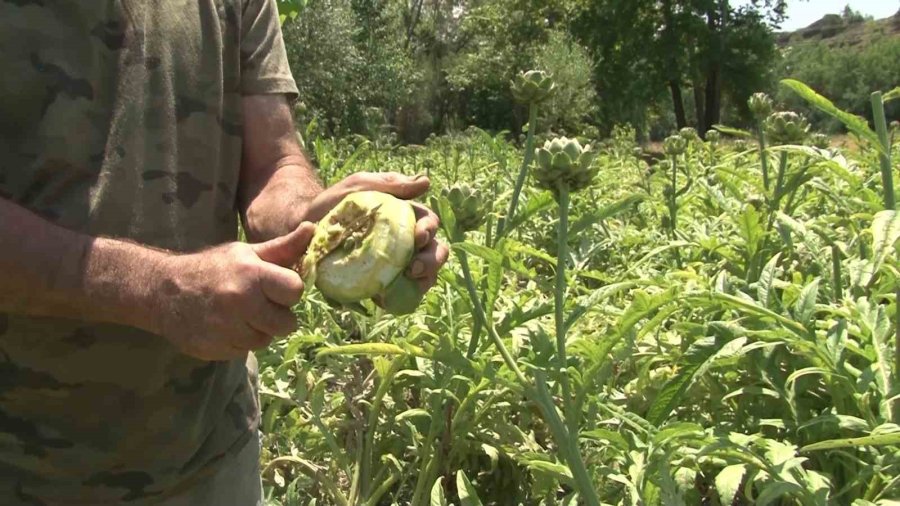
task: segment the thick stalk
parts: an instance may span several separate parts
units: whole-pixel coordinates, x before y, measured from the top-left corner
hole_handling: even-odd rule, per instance
[[[572,405],[571,389],[567,371],[565,305],[566,288],[566,275],[565,268],[568,255],[567,249],[568,217],[570,194],[567,182],[561,182],[558,188],[559,217],[557,233],[557,258],[555,288],[555,312],[557,356],[557,366],[562,392],[564,412],[570,433],[577,437],[577,418],[573,412]]]
[[[534,133],[536,129],[537,115],[537,105],[532,102],[529,106],[529,113],[528,130],[526,138],[525,149],[523,160],[515,185],[506,216],[498,220],[494,241],[499,241],[507,231],[506,225],[512,222],[516,211],[517,205],[534,153]]]
[[[884,106],[881,92],[876,92],[871,95],[871,100],[873,111],[873,117],[876,131],[884,152],[879,154],[879,158],[881,169],[884,193],[884,198],[885,208],[892,210],[896,208],[893,182],[893,177],[891,163],[891,148],[884,111]]]
[[[766,150],[766,141],[761,121],[757,121],[756,131],[763,178],[765,193],[768,193],[769,187],[768,166],[768,162]]]
[[[579,496],[587,506],[600,506],[600,502],[581,454],[578,444],[578,436],[568,431],[565,425],[557,412],[548,389],[542,372],[536,371],[536,387],[534,393],[536,401],[558,445],[562,455],[572,473]]]
[[[841,255],[840,248],[834,244],[831,249],[832,262],[833,290],[833,295],[835,303],[839,303],[843,298],[841,270]]]
[[[671,176],[669,201],[670,227],[671,237],[674,241],[676,235],[677,225],[677,155],[672,155],[671,160]]]

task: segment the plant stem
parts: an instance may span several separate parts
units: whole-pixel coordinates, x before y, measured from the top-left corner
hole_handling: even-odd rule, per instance
[[[887,125],[885,117],[883,100],[881,92],[875,91],[871,96],[874,123],[878,137],[884,151],[878,154],[881,168],[884,196],[884,200],[885,208],[891,210],[896,209],[891,162],[891,147],[887,130]]]
[[[537,105],[533,103],[529,105],[529,113],[528,130],[526,138],[525,149],[523,160],[515,185],[506,216],[498,220],[495,236],[495,241],[499,241],[508,230],[506,228],[507,223],[512,223],[520,196],[534,152],[534,133],[536,129],[537,115]]]
[[[765,193],[768,193],[769,188],[768,165],[765,136],[762,125],[763,122],[757,121],[756,131],[758,144]]]
[[[577,420],[572,408],[572,402],[571,391],[567,372],[565,307],[566,283],[566,274],[565,269],[567,257],[568,215],[570,200],[570,193],[567,181],[558,185],[558,199],[559,213],[557,241],[557,258],[555,288],[555,312],[557,355],[557,367],[562,393],[564,412],[570,433],[577,434]]]
[[[581,498],[587,506],[600,506],[600,502],[581,454],[578,444],[578,437],[568,430],[557,412],[548,389],[542,371],[535,371],[536,387],[534,392],[536,401],[544,416],[545,421],[549,426],[564,458],[573,476],[576,488]]]
[[[841,255],[840,248],[834,244],[831,248],[833,282],[833,296],[836,303],[841,301],[843,298],[841,272]]]

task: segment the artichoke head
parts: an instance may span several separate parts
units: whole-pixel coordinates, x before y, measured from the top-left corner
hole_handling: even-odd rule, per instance
[[[754,93],[748,100],[748,107],[754,118],[758,121],[763,121],[772,113],[773,107],[773,101],[767,94],[759,92],[760,93]]]
[[[803,142],[808,135],[810,127],[809,123],[803,116],[792,111],[784,111],[771,114],[767,119],[765,124],[766,134],[773,144],[799,144]]]
[[[714,146],[718,145],[719,141],[721,140],[721,136],[719,131],[714,129],[706,131],[706,139],[710,144],[710,145]]]
[[[531,70],[519,74],[511,83],[511,89],[514,99],[520,103],[529,104],[536,104],[545,101],[550,95],[555,86],[551,76],[546,72],[538,70]]]
[[[300,274],[307,286],[315,285],[328,300],[341,304],[354,304],[367,299],[377,299],[389,313],[404,314],[415,310],[422,296],[415,282],[403,274],[415,251],[414,233],[416,218],[410,203],[385,193],[374,191],[360,191],[349,194],[318,223],[316,232],[300,265]]]
[[[666,154],[670,156],[675,156],[683,154],[686,150],[687,146],[687,139],[680,135],[671,135],[664,140],[663,149]]]
[[[456,219],[456,226],[460,232],[466,232],[474,230],[481,226],[485,219],[486,215],[485,203],[481,194],[478,190],[465,183],[458,183],[442,189],[442,196],[446,197]]]
[[[586,187],[591,183],[598,170],[593,165],[596,154],[591,151],[591,145],[581,146],[580,142],[574,138],[558,137],[551,140],[546,141],[542,147],[535,150],[536,162],[533,174],[539,187],[552,190],[557,189],[562,182],[567,183],[570,191],[577,191]]]

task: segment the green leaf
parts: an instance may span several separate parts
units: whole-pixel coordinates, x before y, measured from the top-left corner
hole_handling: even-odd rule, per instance
[[[580,432],[581,438],[608,442],[621,451],[626,452],[630,449],[629,445],[625,438],[618,432],[607,429],[599,428],[591,430]]]
[[[832,102],[825,97],[819,94],[803,83],[799,81],[791,79],[781,80],[781,84],[794,92],[806,101],[816,108],[837,119],[842,123],[852,132],[871,143],[873,148],[877,150],[879,154],[885,154],[885,149],[881,144],[876,133],[869,128],[868,124],[864,118],[844,111],[835,106]]]
[[[746,469],[745,465],[740,464],[726,466],[718,473],[715,479],[716,490],[719,495],[720,500],[722,504],[731,504],[741,486]]]
[[[882,99],[884,103],[900,98],[900,86],[887,92],[883,95]]]
[[[430,414],[427,410],[420,408],[412,408],[414,409],[409,409],[399,414],[395,418],[395,422],[400,422],[412,418],[430,418]]]
[[[813,323],[813,317],[815,313],[818,290],[820,279],[816,278],[802,289],[794,307],[795,318],[807,328],[812,329]]]
[[[443,491],[443,477],[439,477],[435,482],[431,490],[430,497],[430,506],[448,506],[448,504]]]
[[[336,346],[323,349],[317,352],[317,358],[332,355],[410,355],[428,359],[433,358],[422,349],[418,347],[410,345],[399,346],[395,344],[387,343],[360,343],[346,345]]]
[[[782,252],[779,252],[768,261],[760,274],[760,276],[757,287],[757,298],[762,305],[767,308],[773,309],[770,299],[775,278],[775,271]]]
[[[564,483],[572,485],[573,481],[573,477],[571,472],[568,467],[559,463],[551,462],[544,460],[533,459],[524,461],[527,467],[535,471],[548,474],[558,481]]]
[[[767,505],[778,499],[789,497],[794,493],[803,492],[800,486],[794,483],[784,482],[780,481],[771,483],[765,486],[755,500],[754,504],[761,506]]]
[[[718,348],[714,337],[708,337],[695,341],[682,358],[683,363],[681,373],[668,381],[654,400],[647,414],[647,421],[658,427],[680,403],[681,399],[696,379],[704,374],[718,359],[739,353],[748,339],[742,337],[733,340]]]
[[[805,446],[799,450],[802,452],[808,452],[813,451],[866,446],[884,446],[889,445],[893,446],[900,445],[900,432],[896,433],[881,434],[854,438],[843,438],[823,441]]]
[[[748,139],[753,137],[753,134],[747,131],[719,124],[711,126],[724,134]]]
[[[463,471],[459,470],[457,473],[457,485],[458,495],[461,502],[461,506],[482,506],[482,503],[477,493],[469,480]]]
[[[874,218],[870,229],[873,237],[873,252],[862,286],[866,286],[870,283],[874,276],[880,269],[885,260],[894,248],[894,244],[900,239],[900,212],[893,210],[885,210],[877,213]]]
[[[594,211],[585,214],[569,228],[569,232],[570,238],[588,229],[593,225],[617,215],[622,212],[627,210],[636,204],[644,200],[645,196],[638,194],[631,194],[619,200]]]

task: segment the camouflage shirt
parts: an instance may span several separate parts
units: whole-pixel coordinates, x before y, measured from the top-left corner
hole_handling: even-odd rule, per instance
[[[241,95],[283,92],[293,97],[297,91],[288,67],[274,0],[0,0],[0,195],[59,225],[92,235],[123,238],[176,251],[186,251],[237,239],[236,194],[242,147]],[[258,407],[253,381],[253,361],[203,362],[178,353],[163,338],[123,326],[0,313],[0,505],[106,504],[150,504],[189,486],[256,434]]]

